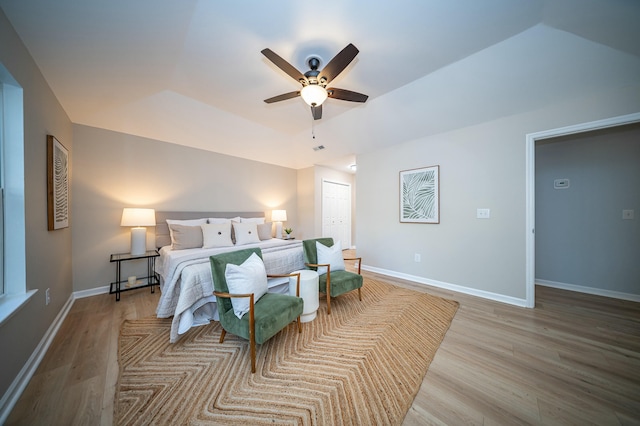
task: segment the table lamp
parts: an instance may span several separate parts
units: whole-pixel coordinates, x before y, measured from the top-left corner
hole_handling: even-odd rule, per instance
[[[121,226],[126,226],[133,227],[131,230],[131,255],[142,255],[146,253],[146,226],[154,226],[156,225],[154,209],[135,208],[124,208],[121,222]]]
[[[281,222],[287,221],[287,217],[286,210],[273,210],[271,219],[276,225],[275,237],[278,238],[282,238],[282,231],[283,223]]]

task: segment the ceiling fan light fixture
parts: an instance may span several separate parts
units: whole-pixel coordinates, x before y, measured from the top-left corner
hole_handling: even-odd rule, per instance
[[[306,103],[310,106],[320,106],[327,99],[328,95],[327,90],[323,87],[319,85],[315,84],[311,84],[302,88],[300,95]]]

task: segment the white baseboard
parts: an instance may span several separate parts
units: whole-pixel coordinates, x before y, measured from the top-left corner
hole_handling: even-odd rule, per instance
[[[636,302],[640,302],[640,295],[626,293],[603,289],[570,284],[545,280],[535,278],[535,284],[537,285],[584,293],[589,294],[625,300]]]
[[[415,282],[421,284],[432,286],[457,292],[495,301],[527,308],[526,299],[521,299],[485,291],[475,289],[458,285],[407,274],[366,265],[362,265],[362,270],[368,271],[397,278]]]
[[[74,302],[74,295],[72,294],[69,298],[52,323],[34,351],[8,389],[0,400],[0,425],[4,424],[10,413],[13,408],[34,374],[42,360]]]
[[[97,287],[92,289],[77,291],[73,293],[73,296],[78,299],[81,298],[89,297],[97,295],[109,293],[110,289],[110,286],[103,286],[101,287]]]

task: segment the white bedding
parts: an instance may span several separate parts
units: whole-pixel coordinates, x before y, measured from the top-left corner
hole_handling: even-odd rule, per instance
[[[173,316],[170,338],[171,343],[177,341],[180,335],[192,327],[209,323],[211,319],[218,321],[218,317],[209,260],[210,255],[255,247],[261,248],[267,274],[286,274],[295,270],[304,269],[302,242],[294,240],[271,239],[252,244],[219,248],[201,249],[171,250],[170,246],[163,247],[157,260],[155,270],[161,276],[160,283],[161,295],[156,314],[160,318],[167,318]],[[269,291],[286,293],[288,289],[288,278],[269,279]]]

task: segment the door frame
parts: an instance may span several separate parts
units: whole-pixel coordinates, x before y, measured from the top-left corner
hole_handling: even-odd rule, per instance
[[[586,132],[613,127],[640,122],[640,112],[626,115],[600,120],[554,129],[532,133],[526,135],[526,215],[525,223],[526,243],[526,265],[525,270],[526,278],[526,297],[525,306],[529,308],[535,307],[535,146],[537,141],[562,136]]]

